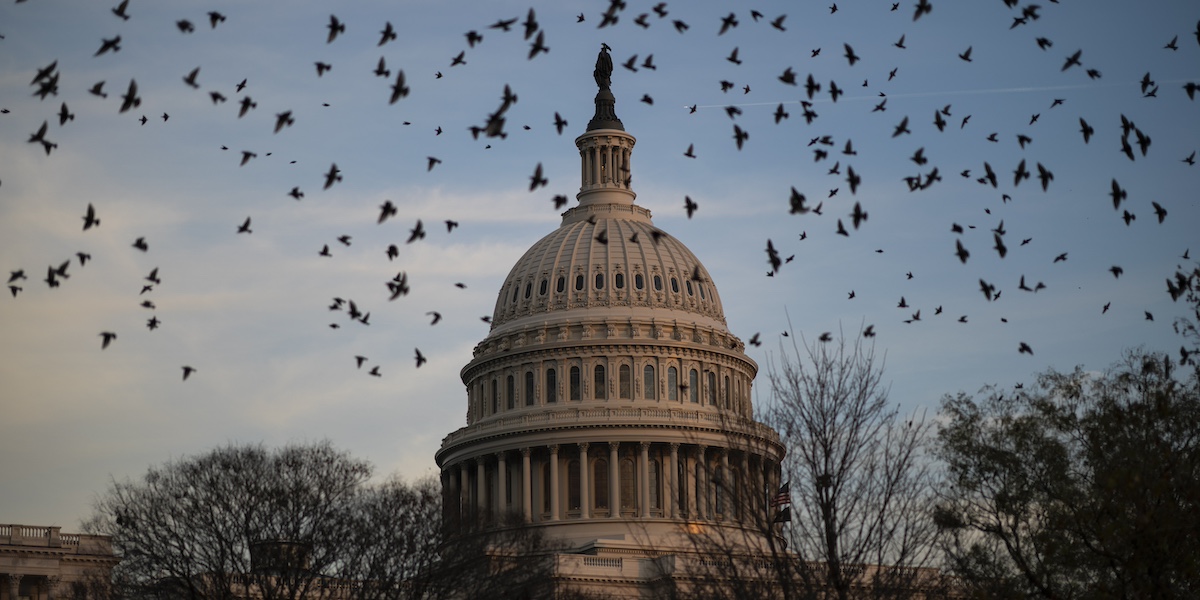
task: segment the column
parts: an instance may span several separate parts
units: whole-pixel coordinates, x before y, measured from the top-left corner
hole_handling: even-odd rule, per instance
[[[531,465],[530,457],[531,449],[527,447],[520,450],[522,457],[522,488],[521,493],[523,517],[525,522],[530,522],[532,519],[531,492]]]
[[[621,513],[620,506],[620,490],[618,454],[619,446],[619,442],[609,442],[609,492],[610,518],[619,518]]]
[[[588,482],[591,470],[588,463],[588,451],[589,445],[586,441],[578,444],[580,456],[579,490],[581,518],[586,519],[590,518],[590,506],[591,500],[589,494],[589,484]]]
[[[650,444],[642,441],[639,446],[638,483],[638,492],[639,516],[645,518],[650,516],[649,497],[650,499],[649,488],[650,483],[649,474],[649,464],[648,451]]]
[[[476,478],[477,500],[477,505],[479,513],[479,519],[482,524],[487,517],[487,486],[485,458],[481,456],[476,458],[477,473]]]
[[[697,449],[697,475],[695,499],[696,511],[697,518],[702,519],[707,518],[708,514],[709,490],[711,478],[709,476],[706,455],[707,447],[701,444]]]
[[[466,465],[466,460],[457,465],[460,482],[458,512],[461,521],[465,527],[469,521],[470,491],[469,472]]]
[[[728,520],[732,512],[733,492],[734,494],[733,483],[730,479],[729,460],[729,450],[725,448],[719,449],[720,463],[718,469],[720,469],[718,480],[719,492],[723,500],[722,505],[722,510],[719,516],[724,520]]]
[[[496,503],[498,515],[503,516],[509,511],[507,488],[508,484],[507,463],[506,452],[496,452],[497,466],[497,499]]]
[[[678,511],[676,510],[678,499],[678,459],[679,443],[671,443],[669,446],[669,465],[663,469],[666,476],[668,497],[664,503],[664,515],[669,518],[675,517]]]
[[[16,600],[19,596],[20,581],[23,575],[19,574],[10,574],[8,575],[9,589],[9,594],[8,596],[10,600]]]
[[[550,519],[555,522],[560,518],[559,514],[560,496],[558,466],[559,468],[558,452],[559,446],[555,444],[549,446],[550,456],[549,460],[550,472]]]
[[[736,487],[737,509],[737,516],[740,522],[745,522],[750,511],[754,510],[750,500],[747,491],[753,489],[752,477],[750,471],[750,466],[749,453],[744,450],[741,454],[740,466],[741,484]]]
[[[46,581],[46,600],[55,600],[57,596],[58,588],[61,578],[60,576],[56,575],[47,576]]]

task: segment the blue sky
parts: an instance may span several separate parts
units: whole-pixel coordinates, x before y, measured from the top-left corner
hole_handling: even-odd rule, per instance
[[[503,277],[526,249],[559,224],[551,198],[578,192],[578,155],[572,143],[592,115],[593,63],[601,42],[613,47],[616,110],[636,142],[632,186],[659,226],[682,240],[703,261],[719,289],[729,327],[744,340],[759,332],[765,344],[747,351],[765,371],[789,325],[806,339],[874,324],[893,399],[907,410],[935,409],[942,394],[1026,380],[1047,367],[1103,369],[1131,345],[1175,352],[1180,344],[1170,325],[1183,308],[1170,302],[1164,285],[1188,249],[1200,255],[1200,169],[1181,160],[1200,148],[1200,102],[1187,98],[1182,85],[1200,81],[1197,7],[1185,2],[1039,1],[1038,19],[1009,28],[1029,3],[935,1],[933,12],[913,21],[913,4],[867,1],[820,3],[668,2],[666,19],[651,12],[654,3],[629,0],[616,25],[598,29],[607,2],[129,2],[127,22],[103,3],[33,0],[0,6],[0,272],[26,271],[17,296],[0,298],[1,521],[76,527],[111,478],[138,477],[147,466],[230,442],[282,443],[326,438],[375,464],[380,474],[428,475],[441,437],[464,423],[466,397],[458,373],[481,341]],[[506,83],[516,95],[502,139],[473,139],[469,132],[499,106]],[[488,27],[500,19],[525,18],[532,6],[550,52],[532,58],[519,21],[509,33]],[[778,80],[788,67],[821,83],[810,125],[802,118],[804,89]],[[1131,161],[1121,153],[1122,114],[1153,141]],[[353,299],[372,315],[367,327],[327,309],[334,297]],[[56,60],[58,93],[39,101],[29,80]],[[789,215],[790,188],[823,205],[823,214]],[[390,303],[384,283],[404,270],[413,293]],[[942,180],[912,193],[903,180],[937,166]],[[766,240],[793,260],[767,279]],[[42,281],[48,267],[70,259],[69,277],[53,290]],[[121,114],[119,97],[136,79],[142,105]],[[396,68],[404,70],[411,94],[389,105]],[[45,120],[54,151],[26,142]],[[551,183],[531,194],[528,179],[540,162]],[[632,55],[654,55],[655,69],[621,67]],[[1129,195],[1116,212],[1108,195],[1114,178]],[[296,124],[274,134],[275,114],[291,110]],[[870,216],[857,231],[848,222],[856,201]],[[992,232],[1003,221],[1008,254],[999,257]],[[120,51],[93,56],[103,40],[120,35]],[[102,224],[82,232],[82,218],[90,202]],[[1022,159],[1035,176],[1014,186],[1012,173]],[[378,205],[395,203],[399,215],[377,225]],[[344,179],[324,191],[324,175],[335,162]],[[331,10],[347,28],[327,44]],[[419,218],[429,233],[423,241],[404,243]],[[1039,162],[1055,175],[1044,192],[1036,179]],[[998,186],[979,184],[986,161],[998,175]],[[142,296],[143,279],[157,267],[161,283]],[[990,303],[979,290],[981,278],[1003,292]],[[734,123],[751,134],[740,152],[733,141]],[[1145,98],[1139,83],[1148,71],[1159,90]],[[934,112],[949,105],[945,132],[934,128]],[[849,166],[863,178],[853,195],[845,178]],[[1017,288],[1021,276],[1046,288],[1032,294]],[[238,102],[248,95],[258,106],[239,119]],[[1079,133],[1081,117],[1096,130],[1088,145]],[[720,35],[721,18],[733,12],[739,24]],[[60,127],[57,115],[64,101],[75,118]],[[386,21],[399,37],[378,47]],[[691,220],[683,210],[685,195],[700,204]],[[954,254],[957,239],[971,252],[965,265]],[[555,111],[570,123],[560,136],[553,127]],[[472,49],[464,36],[473,29],[485,37]],[[772,115],[781,103],[790,116],[776,126]],[[392,77],[372,75],[381,55]],[[763,403],[770,391],[761,377],[754,391]],[[846,93],[834,103],[828,93],[831,80]],[[1061,70],[1077,49],[1083,66]],[[198,66],[197,90],[181,80]],[[101,79],[107,100],[87,93]],[[844,56],[847,43],[861,59],[852,66]],[[174,24],[184,18],[196,25],[187,35]],[[919,147],[929,162],[919,166],[910,159]],[[102,331],[119,335],[101,351]],[[905,116],[911,133],[892,136]],[[209,9],[227,18],[210,28]],[[415,347],[430,361],[415,369]],[[1160,225],[1150,202],[1168,211]],[[235,233],[248,216],[253,234]],[[317,60],[334,67],[318,78]],[[130,247],[145,236],[148,253]],[[782,32],[769,24],[786,13]],[[741,65],[725,60],[736,46]],[[182,365],[198,370],[184,383]],[[93,257],[81,268],[76,251]]]

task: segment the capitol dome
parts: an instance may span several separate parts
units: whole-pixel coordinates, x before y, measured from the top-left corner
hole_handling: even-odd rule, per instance
[[[515,518],[586,554],[681,546],[680,533],[697,524],[761,533],[763,519],[769,520],[783,452],[777,433],[754,420],[751,389],[758,365],[745,354],[743,342],[728,330],[718,291],[705,267],[682,242],[652,225],[650,211],[636,204],[630,184],[634,137],[623,130],[602,64],[608,53],[603,50],[597,68],[596,112],[586,132],[575,140],[582,163],[578,205],[564,212],[559,227],[532,245],[513,267],[498,291],[490,333],[475,347],[472,360],[460,371],[468,402],[466,425],[446,436],[436,458],[442,472],[446,522],[452,531],[494,527]]]

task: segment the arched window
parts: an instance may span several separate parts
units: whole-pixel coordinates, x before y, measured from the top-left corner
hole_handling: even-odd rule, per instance
[[[675,277],[671,277],[671,284],[672,292],[677,294],[678,292],[679,294],[679,288],[678,281]]]
[[[526,406],[532,406],[535,402],[535,377],[533,371],[526,371],[524,379],[524,397]]]
[[[697,284],[698,289],[700,297],[702,300],[706,299],[705,290],[705,285],[701,284]]]
[[[542,465],[542,488],[543,512],[550,512],[551,497],[550,464],[548,462]]]
[[[573,401],[577,401],[581,400],[581,391],[580,393],[581,382],[580,367],[576,366],[571,366],[569,372],[569,399]]]
[[[518,301],[519,285],[519,281],[513,285],[511,298],[511,302],[514,304]]]
[[[513,409],[515,401],[515,381],[513,375],[508,375],[506,379],[506,405],[508,409]]]
[[[583,274],[577,274],[575,281],[575,287],[576,291],[583,291],[585,279]]]
[[[532,282],[527,282],[526,285],[525,289],[524,296],[526,299],[530,298],[532,290]]]
[[[644,288],[644,279],[642,273],[636,273],[634,277],[635,288],[640,290]]]
[[[594,288],[597,290],[602,290],[604,287],[604,273],[596,273],[594,280]]]
[[[620,503],[622,509],[637,509],[636,492],[636,485],[634,464],[632,459],[626,458],[620,461],[619,469],[620,485]]]
[[[709,405],[716,405],[717,389],[717,383],[716,374],[712,371],[706,371],[707,387],[707,399]]]
[[[669,366],[667,373],[667,384],[668,400],[673,401],[678,401],[678,394],[679,390],[678,385],[678,372],[675,366]]]
[[[565,277],[560,275],[557,280],[556,285],[556,292],[561,293],[565,291]]]
[[[644,368],[643,383],[643,399],[652,400],[656,399],[656,395],[657,381],[655,375],[655,368],[651,365],[646,365]]]
[[[624,274],[619,272],[614,274],[614,287],[617,289],[624,289]]]
[[[606,398],[606,378],[605,367],[602,365],[596,365],[594,368],[594,398],[600,400]]]
[[[539,295],[544,297],[547,293],[548,289],[548,280],[544,278],[541,281],[539,289]]]
[[[608,480],[608,469],[607,460],[603,459],[597,459],[593,464],[593,506],[597,509],[604,509],[608,508],[609,501]]]
[[[662,291],[662,280],[660,275],[656,274],[653,277],[654,287],[656,291]]]
[[[624,399],[631,399],[631,370],[630,366],[626,364],[619,365],[619,398]]]
[[[649,470],[648,474],[649,484],[650,507],[656,509],[662,509],[660,494],[660,477],[659,462],[655,459],[649,460]]]
[[[714,494],[714,511],[716,515],[724,516],[726,511],[725,500],[725,496],[727,492],[724,470],[723,466],[717,466],[713,472],[713,484],[712,486]]]
[[[687,292],[689,296],[693,296],[693,287],[692,282],[690,279],[685,281]],[[528,292],[527,295],[528,297]]]
[[[500,394],[498,382],[496,379],[492,379],[492,386],[491,413],[494,414],[499,411],[499,394]]]
[[[707,516],[711,516],[705,508],[707,508],[707,503],[703,480],[704,470],[704,457],[700,456],[695,464],[695,472],[694,476],[695,486],[695,499],[697,511]]]
[[[554,368],[548,368],[546,371],[546,387],[545,394],[547,403],[555,403],[557,400],[557,389],[556,372]]]
[[[568,510],[580,510],[580,503],[579,485],[580,479],[580,462],[577,460],[571,460],[568,464]]]
[[[731,408],[731,401],[730,380],[729,376],[725,376],[724,379],[723,397],[724,401],[724,407],[727,409]]]
[[[691,369],[689,372],[689,384],[688,393],[690,402],[695,403],[699,403],[699,378],[697,370]]]

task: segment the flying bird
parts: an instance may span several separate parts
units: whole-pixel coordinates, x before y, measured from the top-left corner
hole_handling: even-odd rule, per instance
[[[100,219],[96,217],[96,213],[93,205],[89,202],[86,213],[82,218],[84,219],[83,230],[85,231],[95,226],[100,226]]]
[[[117,339],[117,334],[113,332],[106,332],[108,331],[99,333],[102,338],[102,350],[107,348],[113,340]]]
[[[329,33],[327,39],[327,43],[332,43],[339,33],[345,33],[345,24],[340,22],[336,16],[331,14],[329,23],[327,26]]]

